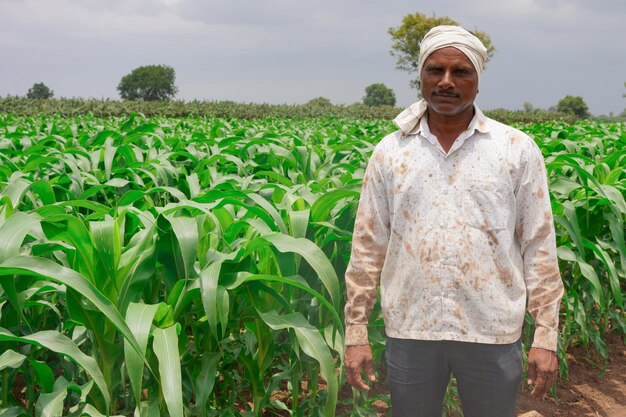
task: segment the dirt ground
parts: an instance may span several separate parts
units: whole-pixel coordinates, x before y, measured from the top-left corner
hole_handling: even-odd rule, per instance
[[[609,360],[606,368],[602,374],[604,360],[592,351],[588,351],[580,347],[572,348],[568,354],[569,380],[559,380],[556,392],[556,397],[547,396],[542,399],[536,399],[529,396],[530,388],[524,384],[521,389],[518,404],[518,416],[531,417],[626,417],[626,343],[617,336],[610,336],[607,340],[609,351]],[[377,394],[386,394],[387,390],[383,375],[379,375],[379,380],[374,384],[373,391]],[[388,406],[381,401],[377,401],[372,404],[378,416],[387,416]],[[340,408],[340,416],[350,413]]]
[[[550,397],[539,400],[529,397],[527,389],[522,389],[518,406],[518,415],[533,410],[546,417],[626,417],[626,344],[618,336],[611,336],[606,340],[609,348],[609,359],[605,372],[601,374],[605,361],[593,352],[588,352],[579,347],[571,350],[568,355],[569,375],[569,380],[558,382],[556,398]]]

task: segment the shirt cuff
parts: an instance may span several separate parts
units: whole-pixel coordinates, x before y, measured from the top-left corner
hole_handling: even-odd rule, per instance
[[[556,330],[549,328],[541,326],[537,326],[535,330],[534,337],[532,345],[533,348],[539,348],[555,352],[557,351],[558,333]]]
[[[368,335],[367,325],[363,324],[346,324],[346,346],[361,345],[365,345],[369,344]]]

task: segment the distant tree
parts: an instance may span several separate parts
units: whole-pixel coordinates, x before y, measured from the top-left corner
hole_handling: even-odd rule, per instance
[[[51,89],[42,82],[38,83],[35,83],[28,91],[26,95],[27,99],[49,99],[53,97],[54,93]]]
[[[619,117],[626,118],[626,107],[620,115],[621,116]],[[623,93],[623,97],[626,98],[626,92],[624,95]],[[626,82],[624,82],[624,86],[626,89]]]
[[[534,110],[534,106],[529,102],[524,102],[523,107],[525,112],[532,112]]]
[[[392,38],[391,55],[397,57],[397,61],[396,68],[411,73],[415,73],[416,78],[410,82],[411,86],[419,90],[419,74],[417,74],[418,68],[420,48],[420,43],[422,39],[431,28],[440,25],[459,25],[456,21],[446,16],[436,17],[434,14],[431,18],[421,13],[407,14],[403,19],[401,25],[395,28],[389,28],[388,31]],[[475,29],[472,33],[480,39],[488,50],[488,59],[494,54],[495,48],[489,36],[484,32]]]
[[[382,105],[395,106],[396,102],[396,98],[395,94],[393,90],[382,83],[377,83],[369,85],[365,89],[365,95],[363,98],[363,103],[368,106],[380,106]]]
[[[144,100],[148,101],[157,100],[168,100],[174,97],[178,91],[175,85],[175,72],[174,68],[164,65],[150,65],[136,68],[131,73],[124,76],[118,85],[117,89],[122,99],[133,100]]]
[[[587,104],[586,104],[581,96],[572,96],[568,95],[562,99],[557,103],[556,110],[561,113],[570,114],[582,119],[590,117],[589,109]]]
[[[333,105],[331,101],[328,98],[324,97],[319,97],[312,99],[305,104],[306,106],[317,107],[332,107]]]

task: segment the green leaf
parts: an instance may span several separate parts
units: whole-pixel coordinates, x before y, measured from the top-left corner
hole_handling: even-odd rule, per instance
[[[202,302],[209,326],[210,329],[214,337],[219,340],[217,332],[218,319],[217,308],[217,291],[220,271],[222,263],[220,262],[214,262],[200,272],[199,282]]]
[[[14,178],[10,181],[5,189],[0,194],[0,196],[9,196],[13,208],[18,209],[18,206],[24,194],[31,184],[31,182],[23,178],[17,177],[19,178]]]
[[[44,393],[40,394],[35,405],[35,417],[59,417],[63,415],[63,408],[64,402],[67,396],[67,389],[56,390],[51,393]]]
[[[149,305],[141,303],[130,303],[126,315],[126,320],[130,330],[135,336],[141,352],[143,356],[145,356],[151,325],[159,305]],[[135,398],[136,404],[140,404],[141,400],[142,379],[144,366],[143,357],[138,354],[130,345],[128,341],[124,339],[124,349],[125,361],[131,385]]]
[[[330,192],[325,193],[316,200],[311,209],[311,217],[313,222],[324,221],[328,220],[330,212],[341,199],[358,199],[360,193],[356,190],[334,190]]]
[[[218,353],[204,353],[199,369],[196,372],[196,376],[194,379],[196,398],[196,408],[199,417],[205,417],[207,414],[206,406],[214,387],[217,374],[218,361],[222,358],[222,355]]]
[[[44,392],[52,392],[54,383],[54,375],[52,371],[48,365],[44,362],[28,358],[28,361],[35,371],[36,375],[36,379],[38,384]]]
[[[40,223],[40,219],[37,215],[21,212],[17,212],[7,219],[5,223],[0,226],[0,236],[2,237],[0,240],[0,263],[4,262],[7,259],[18,255],[24,239],[33,228],[36,225]]]
[[[185,274],[184,278],[194,278],[194,268],[193,266],[197,255],[198,237],[198,230],[196,220],[190,217],[181,217],[165,216],[170,223],[177,240],[179,249],[182,257]]]
[[[339,310],[340,293],[339,286],[339,281],[335,271],[331,263],[322,250],[308,239],[300,238],[294,238],[285,234],[273,233],[264,235],[261,237],[268,241],[273,245],[281,252],[291,252],[299,254],[308,262],[318,275],[328,292],[334,305],[336,310]]]
[[[282,277],[273,275],[251,274],[247,272],[240,272],[237,276],[235,281],[226,287],[226,288],[230,290],[235,288],[246,282],[263,281],[278,282],[292,286],[301,290],[313,296],[318,302],[326,307],[335,320],[335,326],[342,334],[343,327],[343,323],[337,311],[331,303],[321,294],[311,288],[308,284],[305,279],[299,276]]]
[[[26,358],[27,357],[10,349],[8,349],[0,355],[0,370],[7,368],[11,368],[15,369],[20,367]]]
[[[106,416],[98,411],[97,409],[90,404],[85,404],[85,405],[79,414],[82,417],[86,415],[88,416],[95,417],[109,417],[108,415]],[[109,416],[112,417],[124,417],[121,415],[117,415],[115,416]]]
[[[59,282],[72,288],[88,300],[113,323],[123,336],[137,352],[141,352],[136,340],[123,318],[112,303],[105,297],[88,281],[83,276],[68,268],[64,267],[46,259],[29,256],[18,256],[7,260],[0,265],[0,280],[13,279],[13,275],[30,275]],[[92,331],[97,331],[97,329],[92,329]]]
[[[177,330],[178,324],[164,329],[158,328],[154,328],[153,333],[153,350],[159,362],[159,371],[162,394],[166,402],[170,417],[184,417],[182,391],[181,363],[178,348],[178,335]]]
[[[143,401],[135,410],[134,417],[161,417],[160,409],[158,402],[154,401],[149,402]]]
[[[599,305],[604,306],[605,302],[604,298],[602,295],[602,287],[595,271],[592,266],[587,263],[578,253],[574,253],[571,249],[565,246],[561,246],[557,248],[558,258],[578,264],[582,274],[591,284],[591,293],[593,298]]]
[[[25,416],[29,417],[29,414],[22,407],[16,406],[4,410],[0,409],[0,417],[18,417]]]
[[[280,232],[284,234],[288,234],[288,230],[282,218],[276,209],[266,200],[261,196],[255,193],[251,193],[246,196],[253,200],[256,204],[260,206],[271,216],[275,223],[278,227]]]
[[[103,375],[95,360],[91,357],[82,352],[74,342],[59,332],[45,330],[25,336],[17,336],[5,329],[0,328],[0,341],[8,341],[26,343],[43,347],[57,353],[65,355],[82,367],[91,376],[101,392],[108,408],[110,404],[110,397],[107,385]],[[52,396],[49,396],[46,404],[51,403],[45,407],[55,409],[56,403]]]
[[[319,362],[321,375],[327,383],[328,395],[325,411],[326,417],[334,417],[338,391],[338,383],[335,374],[335,368],[331,352],[320,332],[307,321],[301,313],[293,313],[286,315],[280,315],[274,311],[266,313],[259,312],[260,316],[269,327],[275,330],[285,329],[289,328],[294,330],[299,344],[301,348],[305,353]]]
[[[106,295],[115,300],[119,291],[117,285],[116,274],[121,255],[122,245],[121,231],[116,221],[112,217],[104,220],[91,222],[89,223],[93,238],[95,251],[94,252],[99,261],[98,265],[102,266],[97,272],[99,278],[95,282],[101,281],[103,282],[97,286],[103,289]]]

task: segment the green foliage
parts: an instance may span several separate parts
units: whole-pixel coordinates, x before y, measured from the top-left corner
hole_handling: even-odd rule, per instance
[[[49,115],[74,116],[87,114],[99,117],[113,117],[127,116],[134,113],[149,116],[184,117],[193,116],[209,116],[232,119],[262,119],[266,118],[303,119],[322,117],[331,117],[349,119],[363,119],[392,120],[404,109],[388,106],[367,106],[362,103],[356,103],[348,105],[328,105],[328,99],[321,101],[316,100],[302,105],[281,105],[246,103],[237,103],[230,101],[213,102],[209,101],[129,101],[82,99],[29,100],[22,97],[9,96],[4,98],[0,97],[0,113],[14,114],[24,116]],[[497,109],[483,111],[486,115],[506,124],[517,123],[539,123],[554,120],[572,122],[576,120],[575,116],[535,109],[531,112],[515,110]]]
[[[397,58],[397,68],[415,75],[417,78],[410,82],[411,86],[419,90],[419,74],[417,74],[419,61],[420,45],[421,41],[428,31],[432,28],[439,25],[459,25],[456,21],[446,16],[438,17],[434,15],[430,17],[417,12],[416,13],[405,15],[400,26],[393,28],[389,28],[388,32],[392,39],[391,54]],[[475,29],[472,33],[480,39],[487,49],[488,53],[488,59],[494,54],[495,48],[490,38],[485,32]]]
[[[581,119],[585,119],[590,117],[589,109],[587,104],[586,104],[581,96],[572,96],[568,95],[562,99],[558,102],[556,107],[557,111],[562,113],[569,114],[577,118]]]
[[[45,409],[56,415],[133,415],[203,416],[262,415],[332,415],[340,386],[345,383],[342,373],[344,274],[348,262],[351,236],[365,165],[376,143],[394,128],[392,122],[379,120],[305,119],[223,119],[191,116],[178,118],[141,116],[97,118],[91,115],[25,117],[0,113],[0,397],[0,409],[10,408],[12,415],[34,415]],[[560,266],[565,286],[559,354],[565,375],[567,347],[577,344],[594,347],[605,356],[604,335],[611,330],[626,335],[623,284],[626,274],[625,220],[626,216],[626,124],[584,121],[573,124],[551,122],[518,126],[533,136],[542,151],[548,171]],[[379,304],[370,319],[370,334],[378,366],[383,366],[384,327]],[[369,399],[356,395],[353,408],[365,414]],[[455,411],[455,388],[451,384],[445,407]],[[25,381],[20,396],[13,397],[11,387]],[[533,333],[530,319],[524,333]]]
[[[150,65],[136,68],[130,73],[124,76],[117,87],[117,89],[122,99],[131,100],[144,100],[148,101],[161,100],[168,100],[174,98],[178,90],[175,84],[175,72],[174,68],[164,65]]]
[[[32,118],[0,115],[0,341],[0,365],[0,409],[13,407],[33,416],[41,407],[52,407],[54,415],[132,415],[136,408],[144,415],[199,416],[260,416],[290,408],[295,415],[333,416],[342,377],[343,333],[341,300],[346,296],[339,278],[347,266],[351,233],[366,156],[376,141],[393,128],[390,122],[268,119],[247,121],[196,117],[173,119],[162,117],[148,119],[136,114],[122,118],[38,116]],[[24,392],[14,399],[9,388],[24,378]],[[273,394],[288,387],[289,395],[276,399]],[[309,382],[304,392],[301,381]]]
[[[367,106],[380,106],[384,105],[389,106],[395,106],[396,102],[396,98],[395,94],[392,89],[388,87],[382,83],[377,83],[369,85],[365,89],[365,95],[363,98],[363,103]]]
[[[230,101],[191,101],[187,102],[178,100],[166,101],[131,101],[84,99],[65,99],[41,101],[34,101],[19,97],[10,96],[4,98],[0,97],[0,112],[26,116],[33,116],[41,114],[72,116],[88,114],[100,117],[119,116],[127,116],[134,113],[152,116],[184,117],[191,116],[211,116],[223,118],[253,119],[274,118],[300,119],[305,118],[332,117],[354,119],[378,119],[391,120],[403,109],[389,106],[370,107],[360,103],[346,105],[332,104],[326,98],[312,100],[306,104],[296,105],[277,105],[262,103],[237,103]]]
[[[38,83],[35,83],[28,91],[26,95],[27,99],[38,99],[36,100],[45,99],[50,99],[54,96],[54,92],[47,86],[42,82]]]
[[[534,108],[531,110],[519,110],[497,109],[483,111],[485,115],[493,119],[501,122],[505,124],[536,123],[542,123],[554,121],[573,123],[578,119],[572,115],[554,111],[550,111]]]

